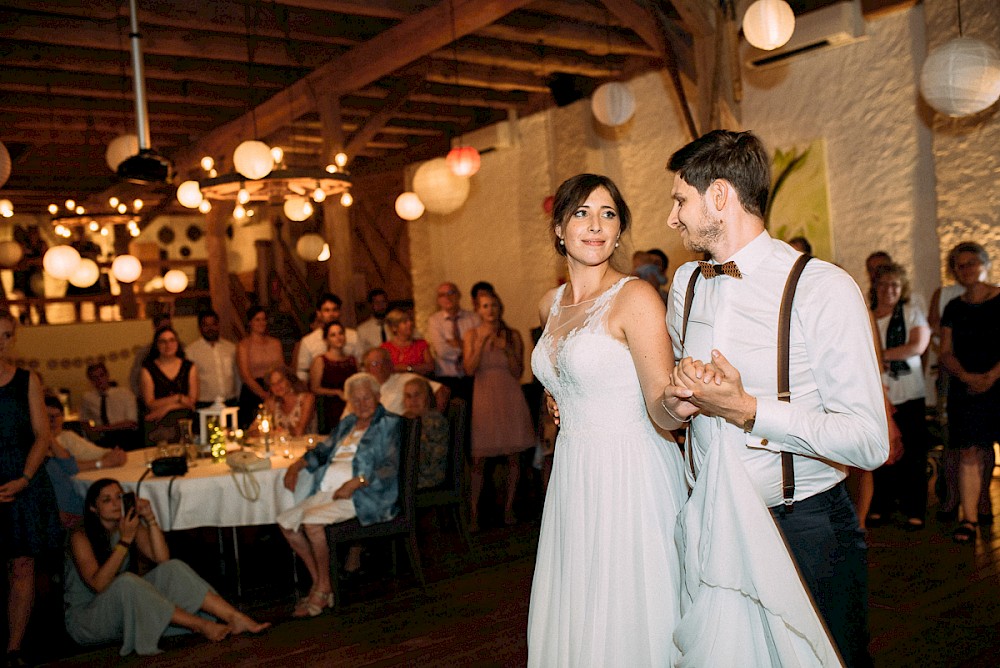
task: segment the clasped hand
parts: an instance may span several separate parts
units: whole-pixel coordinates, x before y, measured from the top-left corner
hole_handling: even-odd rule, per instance
[[[664,401],[682,400],[696,407],[696,412],[709,416],[719,416],[733,423],[740,423],[745,418],[754,415],[754,398],[745,392],[739,371],[717,350],[712,350],[712,362],[706,362],[688,357],[681,359],[675,366],[671,376],[672,384],[664,390]]]

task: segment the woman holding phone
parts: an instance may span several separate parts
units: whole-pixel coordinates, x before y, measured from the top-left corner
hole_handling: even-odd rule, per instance
[[[65,620],[67,632],[80,645],[123,641],[120,654],[124,656],[134,651],[140,655],[157,654],[159,637],[191,631],[197,632],[216,643],[228,635],[246,632],[258,633],[271,625],[256,621],[238,611],[182,561],[170,559],[166,539],[147,500],[135,498],[134,493],[125,494],[117,481],[105,478],[92,483],[85,498],[83,526],[71,534],[65,572]],[[136,551],[158,565],[141,578],[130,571]],[[199,610],[212,615],[217,621],[198,615]]]

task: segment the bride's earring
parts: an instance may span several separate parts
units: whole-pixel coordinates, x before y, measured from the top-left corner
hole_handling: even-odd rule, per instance
[[[618,241],[616,241],[615,246],[615,248],[618,248],[620,245]]]
[[[565,242],[563,238],[561,238],[559,239],[559,243],[561,246],[565,246]]]

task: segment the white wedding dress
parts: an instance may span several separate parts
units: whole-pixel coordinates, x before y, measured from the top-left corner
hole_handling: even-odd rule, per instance
[[[528,628],[528,665],[537,667],[580,666],[622,667],[671,666],[680,657],[671,637],[680,615],[681,575],[674,523],[687,495],[679,447],[657,434],[647,413],[629,348],[607,332],[606,316],[620,288],[633,277],[625,277],[590,303],[559,307],[565,287],[559,288],[544,332],[532,355],[532,370],[557,401],[561,418],[551,478],[546,496],[531,595]]]

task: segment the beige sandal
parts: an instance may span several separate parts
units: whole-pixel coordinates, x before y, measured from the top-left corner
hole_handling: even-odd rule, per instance
[[[300,601],[293,612],[293,617],[299,618],[319,616],[327,608],[332,608],[334,603],[334,596],[332,592],[311,591],[308,596]]]

